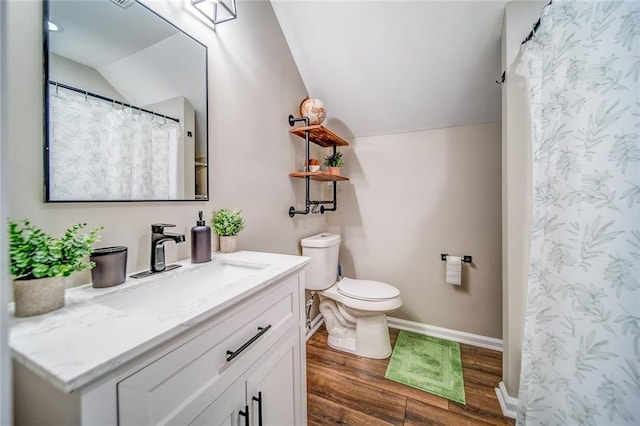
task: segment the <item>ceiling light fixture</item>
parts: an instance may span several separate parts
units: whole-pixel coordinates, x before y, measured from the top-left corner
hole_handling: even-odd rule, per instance
[[[48,22],[47,20],[47,27],[48,31],[53,32],[62,32],[65,30],[64,29],[61,25],[57,24],[54,22],[49,20]]]
[[[192,5],[209,20],[215,24],[229,21],[237,18],[236,5],[236,0],[191,0]]]

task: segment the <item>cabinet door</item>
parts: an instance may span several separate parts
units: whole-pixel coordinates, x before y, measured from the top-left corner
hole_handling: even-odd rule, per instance
[[[245,419],[240,413],[243,412],[248,415],[245,403],[245,380],[242,378],[235,382],[203,411],[190,425],[225,426],[238,426],[246,424]]]
[[[294,328],[290,333],[273,346],[268,353],[258,360],[247,376],[247,402],[249,406],[251,426],[276,426],[297,425],[306,424],[306,419],[302,419],[302,398],[307,396],[302,394],[303,390],[301,383],[300,346],[299,328]]]

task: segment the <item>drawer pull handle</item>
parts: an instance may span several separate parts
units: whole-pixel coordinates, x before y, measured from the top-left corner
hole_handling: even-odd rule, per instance
[[[244,424],[245,422],[245,426],[249,426],[250,425],[249,416],[249,407],[247,406],[245,406],[245,411],[239,411],[239,415],[244,417],[245,419]]]
[[[262,393],[258,391],[258,397],[253,396],[251,401],[255,401],[258,402],[258,426],[263,426],[262,421]]]
[[[235,351],[231,351],[227,350],[226,355],[227,353],[226,361],[231,361],[232,360],[246,349],[260,337],[265,333],[271,328],[271,324],[266,325],[268,326],[262,327],[258,327],[258,333],[249,340],[243,344],[240,348]]]

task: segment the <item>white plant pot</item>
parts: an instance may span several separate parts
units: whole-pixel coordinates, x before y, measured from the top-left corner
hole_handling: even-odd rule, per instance
[[[65,281],[64,277],[48,277],[44,278],[27,280],[13,280],[13,288],[15,307],[15,311],[14,315],[17,317],[25,317],[38,315],[50,312],[63,307],[65,303]]]
[[[229,236],[219,236],[220,244],[220,252],[225,253],[232,253],[237,251],[237,235],[233,235]]]

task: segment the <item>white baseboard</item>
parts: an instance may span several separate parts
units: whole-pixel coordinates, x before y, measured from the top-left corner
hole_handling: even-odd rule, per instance
[[[503,341],[499,339],[439,327],[397,318],[391,317],[386,317],[389,327],[413,332],[441,338],[501,352],[503,351]],[[306,337],[307,341],[325,321],[323,315],[319,313],[314,319],[311,324],[311,328],[307,330]]]
[[[322,314],[320,313],[312,320],[310,329],[307,330],[306,335],[306,340],[310,340],[309,339],[318,329],[324,322],[324,318]]]
[[[389,327],[413,332],[471,345],[502,352],[503,350],[503,341],[500,339],[468,333],[425,324],[397,318],[391,317],[386,317]]]
[[[507,391],[503,381],[501,381],[498,388],[494,388],[502,411],[504,416],[515,419],[517,414],[518,404],[518,399],[510,396]]]

